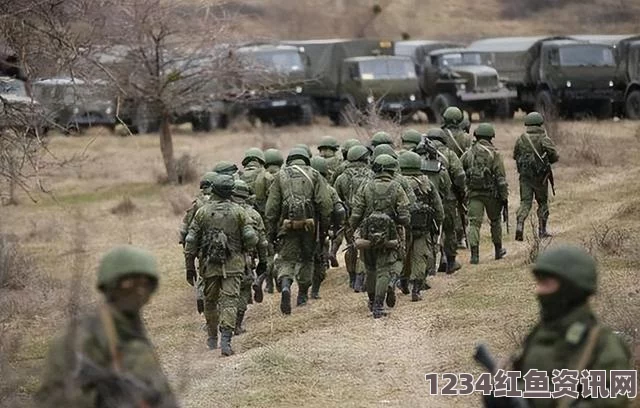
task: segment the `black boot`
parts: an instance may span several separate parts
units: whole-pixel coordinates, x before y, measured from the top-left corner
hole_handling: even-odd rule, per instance
[[[507,253],[506,249],[504,248],[502,248],[502,244],[500,243],[496,243],[494,244],[495,254],[495,259],[498,260],[504,258],[504,257]]]
[[[373,294],[368,293],[368,308],[370,312],[373,312],[373,308],[375,297],[375,295]]]
[[[473,246],[472,245],[471,250],[470,264],[479,264],[479,246]]]
[[[540,222],[539,229],[539,237],[542,238],[548,238],[552,236],[552,235],[548,233],[547,228],[547,220],[546,218],[544,219],[540,219],[539,222]]]
[[[456,257],[455,255],[453,256],[447,256],[447,268],[446,273],[448,274],[452,274],[461,269],[461,267],[460,263],[456,261]]]
[[[408,279],[403,277],[398,280],[398,286],[402,293],[406,295],[410,293],[409,284]]]
[[[256,280],[253,284],[252,286],[253,292],[254,290],[253,298],[256,303],[262,303],[262,302],[264,298],[264,294],[262,288],[263,283],[265,278],[265,275],[263,275],[257,279]]]
[[[373,303],[373,310],[372,314],[374,319],[380,318],[382,317],[387,315],[384,311],[383,302],[383,298],[379,297],[376,297]]]
[[[518,241],[523,241],[523,236],[524,222],[522,222],[518,221],[516,227],[515,236],[515,240]]]
[[[357,273],[355,279],[354,288],[354,292],[358,293],[366,291],[364,289],[364,283],[365,277],[364,273]]]
[[[273,294],[274,292],[274,285],[273,280],[271,277],[267,277],[266,280],[266,292],[270,294]]]
[[[303,306],[307,304],[308,296],[308,291],[309,287],[305,286],[303,287],[299,285],[298,288],[298,293],[297,297],[296,306]]]
[[[313,282],[311,288],[311,298],[314,299],[320,299],[319,293],[320,283],[319,279],[315,279],[314,277]]]
[[[235,329],[234,330],[234,335],[240,335],[246,332],[246,331],[242,326],[243,321],[245,313],[245,312],[238,311],[237,313]]]
[[[281,296],[280,309],[283,314],[287,315],[291,315],[291,294],[290,292],[291,280],[287,278],[283,278],[280,283],[281,287]]]
[[[233,349],[232,351],[231,345],[232,331],[229,329],[221,329],[221,340],[220,344],[221,352],[222,356],[230,356],[234,354]]]
[[[355,287],[356,276],[355,273],[349,273],[349,287],[352,289],[356,288]]]
[[[393,285],[389,285],[386,292],[386,303],[388,307],[392,308],[396,305],[396,301],[395,286]]]
[[[420,296],[421,285],[422,287],[420,280],[414,280],[412,281],[411,300],[412,302],[421,301],[422,299],[421,294]]]

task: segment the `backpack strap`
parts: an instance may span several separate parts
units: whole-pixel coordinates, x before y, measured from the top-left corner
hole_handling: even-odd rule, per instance
[[[450,129],[446,128],[444,129],[448,134],[449,136],[456,146],[456,147],[460,152],[461,155],[462,153],[463,155],[464,151],[457,142],[454,137]]]
[[[313,182],[306,172],[305,172],[297,165],[292,165],[291,168],[295,169],[301,173],[311,184],[313,187]]]

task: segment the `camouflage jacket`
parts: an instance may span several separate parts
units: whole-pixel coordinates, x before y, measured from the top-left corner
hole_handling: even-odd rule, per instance
[[[390,175],[386,173],[376,174],[374,180],[361,187],[355,197],[349,224],[356,230],[361,222],[368,216],[377,210],[384,212],[395,220],[397,224],[405,226],[409,225],[410,221],[410,203],[408,198],[401,185]],[[374,189],[380,189],[388,192],[388,198],[383,202],[377,199]]]
[[[286,166],[297,166],[305,174],[300,174],[300,177],[308,178],[313,184],[313,197],[308,197],[313,204],[318,226],[323,233],[328,231],[332,210],[332,201],[328,183],[322,175],[314,169],[306,164],[303,160],[294,160]],[[274,239],[278,234],[283,232],[281,229],[285,214],[283,206],[286,189],[281,181],[286,176],[284,167],[275,175],[273,183],[270,190],[265,209],[265,223],[270,240]]]
[[[335,188],[335,182],[336,184],[338,178],[352,163],[346,160],[342,160],[339,164],[335,171],[329,179],[330,184],[334,186]]]
[[[334,175],[343,162],[342,155],[334,153],[332,156],[321,156],[325,158],[328,172],[327,178],[329,182],[335,180]]]
[[[99,310],[82,317],[77,325],[69,328],[65,334],[54,339],[50,346],[42,374],[41,384],[35,395],[36,406],[44,408],[59,408],[63,407],[88,408],[108,406],[109,401],[100,400],[95,384],[91,384],[86,375],[80,378],[90,384],[81,389],[73,374],[76,367],[76,353],[80,353],[85,358],[100,368],[111,370],[113,362],[110,350],[110,341],[115,341],[115,346],[120,353],[121,372],[138,380],[159,397],[159,401],[149,403],[149,407],[160,407],[173,408],[178,406],[168,381],[164,374],[153,346],[147,336],[142,319],[139,315],[128,317],[107,305],[101,305],[115,326],[116,339],[110,340]]]
[[[449,149],[453,151],[459,158],[471,147],[472,143],[472,139],[470,135],[465,132],[461,129],[457,128],[450,128],[444,127],[443,130],[447,136],[446,145]]]
[[[266,231],[263,220],[261,216],[250,203],[244,202],[240,204],[245,210],[251,221],[251,225],[253,226],[257,233],[259,238],[258,243],[256,247],[257,255],[258,259],[262,262],[266,262],[267,260],[268,241],[267,238]]]
[[[273,175],[277,174],[281,167],[277,165],[268,165],[266,168],[267,172]]]
[[[552,392],[554,388],[552,381],[554,377],[553,371],[566,369],[571,370],[583,369],[592,370],[606,370],[606,388],[612,390],[612,385],[609,381],[610,370],[631,370],[631,353],[621,338],[606,327],[601,327],[599,335],[595,339],[595,347],[590,355],[586,356],[586,366],[579,368],[577,363],[585,353],[592,328],[596,325],[597,321],[589,306],[585,304],[575,309],[556,321],[547,323],[541,323],[534,327],[523,343],[521,350],[515,353],[510,360],[514,370],[521,371],[523,375],[532,369],[539,370],[546,374],[549,388]],[[608,398],[569,400],[577,407],[583,408],[598,407],[612,408],[628,406],[629,402],[623,395],[616,398]],[[533,408],[551,408],[558,407],[559,399],[547,398],[528,399],[529,406]],[[524,389],[524,379],[520,379],[518,389]]]
[[[442,201],[455,201],[455,196],[451,189],[452,184],[448,173],[445,167],[442,167],[439,172],[427,172],[425,173],[433,184],[438,192]]]
[[[273,175],[269,172],[261,165],[257,161],[252,161],[246,165],[243,173],[240,177],[240,179],[246,182],[255,196],[255,205],[259,213],[263,216],[269,190],[273,180]]]
[[[374,176],[373,172],[367,164],[363,162],[347,162],[348,164],[336,180],[334,186],[338,195],[342,201],[350,208],[353,206],[353,198],[355,197],[356,191],[360,185],[373,180]]]
[[[474,167],[474,163],[476,154],[484,154],[484,152],[489,152],[491,156],[491,162],[486,170],[490,175],[492,180],[491,187],[483,189],[469,188],[469,197],[484,196],[492,196],[503,202],[508,200],[508,185],[502,156],[489,140],[483,139],[478,139],[466,153],[462,156],[462,162],[465,172],[469,173]]]
[[[432,216],[438,226],[442,224],[444,217],[444,211],[442,201],[439,192],[435,186],[430,180],[428,176],[422,174],[418,171],[414,172],[406,172],[402,174],[414,192],[417,202],[419,197],[422,197],[425,201],[432,209]]]
[[[454,197],[458,197],[461,195],[466,195],[466,175],[460,159],[457,155],[439,140],[432,141],[437,149],[442,163],[446,168],[450,178],[452,185],[451,189],[454,194]]]
[[[248,240],[249,236],[254,237],[258,236],[252,220],[247,211],[240,205],[213,195],[211,202],[203,206],[197,211],[189,228],[184,250],[187,257],[196,257],[203,262],[202,277],[225,276],[229,274],[238,274],[243,273],[245,264],[244,253],[254,249],[256,243],[260,239]],[[227,238],[228,258],[224,265],[207,261],[209,256],[201,251],[208,245],[207,239],[210,232],[215,229],[223,231]]]
[[[516,162],[518,171],[522,177],[531,178],[543,178],[547,175],[537,170],[546,165],[546,163],[551,164],[556,163],[559,158],[556,147],[552,140],[548,137],[544,128],[540,126],[528,126],[525,133],[518,138],[515,144],[513,152],[513,158]]]
[[[411,185],[405,177],[401,174],[399,169],[394,172],[393,180],[399,183],[402,187],[409,200],[410,208],[412,208],[416,202],[416,196],[413,189]]]
[[[192,203],[192,205],[186,212],[183,218],[180,228],[179,232],[180,244],[184,245],[185,239],[187,235],[189,226],[192,221],[194,216],[198,209],[208,202],[210,198],[209,194],[204,194],[200,192]]]

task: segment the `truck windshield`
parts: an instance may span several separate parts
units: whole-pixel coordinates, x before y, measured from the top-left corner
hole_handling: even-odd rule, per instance
[[[5,80],[0,79],[0,94],[6,94],[20,96],[28,96],[26,90],[24,83],[21,81],[13,79]]]
[[[299,53],[294,51],[258,51],[250,54],[254,62],[258,64],[263,68],[270,71],[289,73],[291,72],[302,71],[304,67],[302,59]]]
[[[607,46],[591,45],[574,45],[560,48],[560,61],[562,66],[615,66],[615,63],[612,48]]]
[[[414,63],[409,60],[395,60],[391,59],[387,60],[383,59],[376,59],[372,60],[362,61],[359,64],[361,79],[403,79],[416,78],[415,66]]]
[[[469,65],[482,65],[482,59],[479,53],[452,53],[450,54],[443,54],[440,59],[440,63],[442,67],[452,66]]]

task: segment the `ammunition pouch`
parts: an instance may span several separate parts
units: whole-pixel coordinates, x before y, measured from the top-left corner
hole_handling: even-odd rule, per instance
[[[308,219],[300,220],[293,220],[285,219],[283,222],[283,227],[285,231],[298,231],[315,232],[315,221],[312,217]]]

